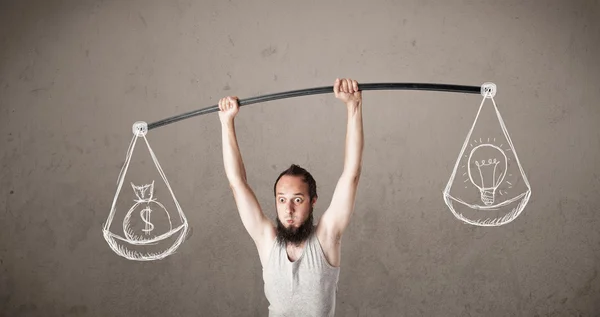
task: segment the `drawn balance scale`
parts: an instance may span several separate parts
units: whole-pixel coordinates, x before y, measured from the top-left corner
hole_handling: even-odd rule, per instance
[[[146,137],[147,131],[147,125],[143,122],[136,122],[132,128],[134,136],[128,149],[126,159],[119,176],[117,189],[110,213],[103,229],[104,237],[113,251],[119,255],[129,260],[148,261],[162,259],[173,253],[185,239],[188,228],[188,222],[154,153],[150,146]],[[154,197],[155,182],[139,186],[131,183],[135,196],[134,203],[124,216],[122,224],[123,236],[112,231],[111,225],[117,212],[116,205],[127,173],[138,138],[143,138],[157,170],[165,184],[171,197],[164,197],[173,201],[178,217],[173,218],[165,206]],[[177,226],[173,226],[173,220],[177,220]]]
[[[469,224],[481,226],[498,226],[511,222],[521,213],[529,200],[531,193],[530,185],[519,161],[517,154],[507,130],[493,98],[496,92],[496,85],[487,82],[482,88],[483,99],[471,128],[466,138],[449,181],[443,193],[444,201],[456,218]],[[486,100],[491,100],[491,105],[485,105]]]
[[[472,126],[466,137],[447,185],[443,192],[444,202],[456,218],[470,225],[483,226],[500,226],[513,221],[524,209],[531,196],[531,188],[520,163],[514,146],[494,100],[496,85],[492,83],[485,83],[480,86],[410,83],[368,83],[359,85],[359,90],[421,90],[481,94],[483,98]],[[134,135],[129,147],[126,158],[118,178],[118,186],[108,218],[104,225],[104,237],[113,251],[128,260],[147,261],[162,259],[174,253],[186,237],[188,230],[188,222],[146,137],[149,130],[195,116],[219,111],[218,104],[213,106],[186,113],[149,124],[139,120],[133,125],[132,130]],[[122,225],[122,235],[115,233],[112,224],[117,211],[116,205],[131,161],[132,154],[138,139],[143,139],[158,172],[163,181],[169,195],[160,196],[161,201],[167,200],[172,203],[177,213],[169,213],[168,208],[155,197],[155,182],[130,182],[135,195],[134,203],[124,215]],[[333,93],[333,85],[260,96],[237,100],[240,106],[286,98],[318,94]]]

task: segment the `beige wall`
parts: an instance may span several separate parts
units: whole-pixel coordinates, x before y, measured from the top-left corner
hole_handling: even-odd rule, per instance
[[[216,113],[199,116],[150,131],[147,136],[188,219],[191,233],[175,254],[161,261],[131,262],[113,253],[102,236],[135,120],[151,122],[215,104],[223,96],[236,95],[242,98],[292,90],[332,85],[335,77],[352,77],[363,83],[413,82],[479,85],[490,80],[498,85],[496,100],[533,191],[531,199],[522,214],[510,224],[495,228],[470,226],[454,218],[441,197],[481,100],[481,95],[406,91],[363,91],[365,138],[364,166],[354,216],[344,237],[336,316],[592,316],[600,311],[599,263],[600,259],[600,168],[600,88],[600,3],[596,1],[231,1],[2,1],[0,9],[0,316],[265,316],[268,304],[264,296],[259,257],[239,218],[222,167],[220,125]],[[273,219],[272,184],[279,172],[293,162],[309,168],[318,182],[320,199],[316,208],[317,219],[327,206],[342,167],[346,112],[332,94],[287,99],[242,107],[236,124],[248,177],[266,213]],[[143,177],[155,169],[148,159],[127,176]],[[122,189],[132,196],[129,182]]]

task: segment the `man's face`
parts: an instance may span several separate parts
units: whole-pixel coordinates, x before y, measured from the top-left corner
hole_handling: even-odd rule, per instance
[[[278,236],[285,241],[299,243],[305,240],[312,231],[312,214],[313,208],[316,198],[310,201],[308,184],[304,182],[300,176],[294,176],[284,175],[279,180],[276,186],[276,204],[278,223]]]

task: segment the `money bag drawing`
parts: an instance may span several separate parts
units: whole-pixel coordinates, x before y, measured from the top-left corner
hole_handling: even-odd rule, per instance
[[[495,85],[490,83],[482,85],[482,92],[484,96],[470,131],[468,133],[449,181],[443,193],[444,201],[456,218],[472,225],[483,226],[499,226],[510,222],[520,215],[529,200],[531,195],[531,188],[519,160],[514,146],[493,98],[496,91]],[[486,100],[491,100],[492,104],[485,105]]]
[[[153,197],[154,181],[150,184],[139,186],[135,186],[132,182],[131,184],[137,198],[136,202],[127,213],[123,222],[123,230],[127,239],[140,241],[158,238],[156,232],[170,232],[172,229],[172,223],[169,214],[164,206]],[[165,224],[169,227],[165,230],[155,230],[158,223]],[[157,216],[167,218],[162,221],[157,221]]]
[[[146,122],[136,122],[133,128],[134,136],[128,149],[126,159],[118,178],[118,185],[110,213],[103,229],[103,234],[111,249],[119,255],[129,260],[148,261],[162,259],[175,252],[185,238],[188,230],[188,222],[155,155],[150,146],[146,137],[147,127]],[[158,173],[162,179],[165,190],[160,198],[156,194],[157,187],[154,180],[148,183],[144,182],[135,183],[130,182],[133,193],[129,195],[123,195],[122,204],[118,203],[122,187],[130,165],[135,147],[138,138],[143,138]],[[113,222],[117,215],[122,217],[122,235],[118,234]],[[170,214],[162,199],[168,200],[177,211],[177,214]],[[151,177],[148,169],[142,168],[139,177],[144,178]],[[119,212],[117,205],[130,207],[125,214]]]

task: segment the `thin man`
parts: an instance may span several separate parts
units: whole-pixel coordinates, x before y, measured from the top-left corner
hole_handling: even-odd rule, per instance
[[[274,185],[274,192],[276,211],[275,224],[264,213],[247,181],[245,168],[240,152],[236,136],[234,119],[240,110],[237,96],[228,96],[219,100],[219,117],[222,128],[223,158],[225,170],[243,225],[255,243],[263,269],[264,291],[269,304],[269,317],[282,316],[334,316],[341,260],[341,246],[342,236],[349,223],[355,207],[355,201],[362,165],[362,155],[364,144],[362,112],[362,94],[355,79],[336,78],[333,88],[335,96],[345,104],[347,112],[347,126],[344,165],[343,171],[337,183],[330,205],[315,226],[313,219],[313,210],[318,198],[316,182],[310,173],[300,166],[293,164],[279,175]]]

